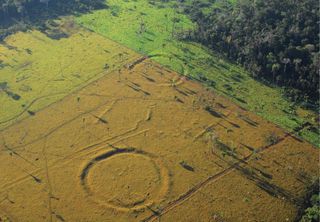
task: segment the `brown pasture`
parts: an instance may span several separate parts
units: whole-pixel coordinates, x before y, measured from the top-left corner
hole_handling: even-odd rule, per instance
[[[318,176],[318,150],[275,125],[239,107],[195,82],[187,79],[143,57],[132,64],[128,64],[120,70],[111,73],[24,119],[0,131],[0,221],[92,221],[171,221],[293,221],[308,187]]]

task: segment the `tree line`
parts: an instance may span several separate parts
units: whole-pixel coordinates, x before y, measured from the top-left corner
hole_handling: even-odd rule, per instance
[[[226,1],[221,1],[218,7],[213,8],[210,13],[203,13],[203,9],[206,5],[200,1],[195,1],[190,5],[185,8],[185,10],[197,24],[197,28],[194,32],[190,32],[184,37],[187,39],[195,40],[221,53],[230,59],[241,64],[249,70],[254,77],[272,84],[282,86],[286,89],[285,92],[288,97],[295,101],[318,102],[319,98],[319,70],[320,66],[319,59],[319,2],[315,0],[240,0],[235,3],[229,3]]]

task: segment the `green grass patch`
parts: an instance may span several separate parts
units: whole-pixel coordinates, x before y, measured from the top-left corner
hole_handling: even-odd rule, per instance
[[[179,41],[175,38],[176,34],[193,28],[194,24],[190,21],[186,15],[182,14],[173,2],[163,3],[159,1],[155,1],[149,2],[145,0],[134,1],[124,0],[108,0],[109,9],[99,10],[76,18],[76,21],[83,26],[115,41],[125,45],[141,53],[149,55],[157,62],[180,73],[200,80],[218,92],[226,96],[238,104],[247,109],[254,112],[268,120],[277,124],[289,130],[292,130],[307,121],[316,124],[310,117],[316,114],[305,110],[308,115],[299,115],[294,111],[299,107],[292,107],[292,104],[283,97],[280,89],[267,86],[251,78],[249,73],[239,66],[225,60],[218,55],[195,43]],[[300,136],[318,146],[318,133],[314,131],[306,130]]]
[[[66,95],[96,79],[126,64],[128,60],[138,57],[136,53],[97,34],[82,30],[77,30],[69,36],[64,38],[56,39],[49,38],[46,34],[33,30],[33,31],[17,33],[8,37],[3,44],[0,44],[0,130],[26,116],[36,113],[40,109],[60,99]]]

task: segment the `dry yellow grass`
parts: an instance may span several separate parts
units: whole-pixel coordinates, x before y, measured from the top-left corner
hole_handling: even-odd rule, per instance
[[[28,111],[35,112],[64,97],[75,90],[84,86],[98,78],[120,68],[131,60],[136,59],[139,55],[128,49],[112,41],[102,37],[97,34],[75,27],[68,29],[69,38],[54,39],[50,38],[45,34],[36,30],[26,32],[22,32],[9,36],[0,47],[0,130],[28,116]],[[1,85],[5,83],[7,85],[5,90],[2,90]],[[10,93],[20,96],[20,98],[13,98]],[[64,30],[63,26],[64,22],[60,21],[63,25],[59,29]]]
[[[308,144],[292,136],[278,127],[242,109],[225,99],[212,93],[199,84],[184,78],[147,59],[141,59],[136,63],[129,64],[121,70],[111,73],[27,118],[1,131],[0,158],[0,218],[17,221],[159,221],[212,221],[292,221],[296,215],[300,198],[305,194],[307,187],[318,174],[317,157],[318,151]]]

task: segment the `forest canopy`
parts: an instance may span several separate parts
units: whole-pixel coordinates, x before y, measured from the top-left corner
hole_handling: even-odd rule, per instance
[[[235,61],[243,65],[252,73],[253,77],[262,80],[267,80],[270,84],[279,85],[285,87],[286,95],[295,101],[318,101],[319,97],[319,19],[318,15],[319,9],[319,2],[315,0],[242,0],[232,3],[225,1],[210,11],[210,13],[203,13],[201,8],[203,4],[199,1],[195,1],[188,7],[184,9],[198,25],[197,29],[190,35],[185,38],[195,40],[223,54],[231,60]]]

